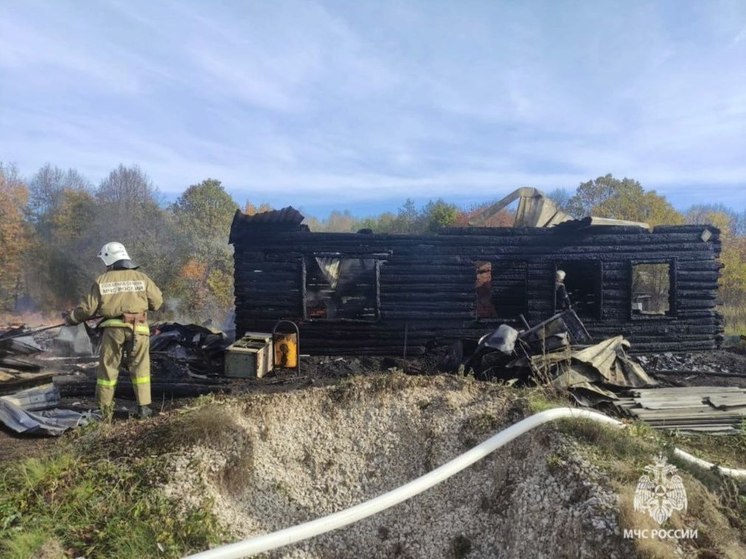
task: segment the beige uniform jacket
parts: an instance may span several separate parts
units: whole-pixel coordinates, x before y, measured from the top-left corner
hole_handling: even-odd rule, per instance
[[[108,271],[97,278],[90,291],[81,303],[71,314],[74,323],[79,323],[97,314],[107,319],[121,317],[124,312],[138,313],[150,310],[158,310],[163,302],[162,293],[155,283],[144,273],[134,269],[118,269]]]

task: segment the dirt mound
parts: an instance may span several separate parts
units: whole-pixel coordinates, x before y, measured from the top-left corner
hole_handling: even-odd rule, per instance
[[[334,386],[277,394],[253,395],[214,404],[172,423],[157,425],[141,439],[142,446],[169,451],[171,475],[165,491],[180,499],[211,493],[222,521],[234,530],[236,538],[270,532],[347,508],[395,488],[443,464],[527,414],[526,401],[507,388],[453,376],[413,377],[395,373],[353,379]],[[617,520],[616,497],[595,468],[577,456],[564,462],[561,468],[548,466],[546,458],[561,442],[556,432],[546,428],[527,435],[438,486],[394,508],[340,530],[273,552],[276,557],[491,557],[630,557],[630,543],[621,538]]]

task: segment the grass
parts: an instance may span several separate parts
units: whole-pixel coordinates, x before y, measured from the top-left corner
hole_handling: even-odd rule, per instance
[[[722,466],[736,468],[746,468],[746,422],[743,422],[737,435],[719,436],[714,436],[703,434],[692,434],[682,435],[675,432],[665,435],[666,441],[671,444],[706,460]]]
[[[731,437],[696,436],[685,437],[657,432],[642,422],[633,423],[625,429],[618,429],[586,420],[564,420],[559,423],[559,430],[579,442],[584,456],[603,470],[610,478],[612,484],[619,495],[620,521],[622,528],[649,529],[660,527],[650,517],[634,510],[633,499],[636,486],[645,465],[650,464],[658,453],[663,452],[678,469],[686,488],[689,505],[685,514],[676,513],[663,524],[663,528],[698,528],[699,538],[686,542],[688,557],[741,557],[746,549],[746,485],[691,465],[675,458],[673,454],[674,446],[681,447],[709,461],[744,466],[742,461],[746,447],[746,429],[742,434]],[[639,539],[634,541],[638,556],[647,559],[672,559],[678,556],[670,542],[651,539]],[[551,472],[562,466],[562,456],[549,455],[548,466]]]
[[[660,451],[658,435],[642,422],[635,422],[626,429],[621,429],[584,419],[564,419],[557,423],[560,431],[570,436],[582,444],[588,457],[596,464],[600,466],[611,475],[614,480],[623,484],[636,483],[644,466],[649,463]]]
[[[101,442],[116,436],[116,426],[104,424],[75,435],[55,453],[48,456],[0,466],[0,556],[14,559],[79,557],[94,558],[161,558],[180,557],[187,553],[204,549],[223,540],[226,535],[212,512],[212,502],[205,497],[198,504],[186,506],[172,502],[158,488],[158,482],[166,475],[165,462],[158,448],[151,448],[147,455],[115,457],[108,445]],[[197,436],[188,432],[187,439],[194,440]]]
[[[524,388],[517,392],[523,398],[525,398],[528,410],[533,414],[559,407],[566,407],[569,405],[571,398],[567,390],[549,385],[542,385],[531,388]]]
[[[556,429],[579,443],[583,456],[604,471],[619,496],[620,524],[623,529],[650,529],[659,528],[658,524],[647,515],[634,510],[633,501],[636,487],[644,468],[662,451],[678,469],[688,494],[689,504],[686,514],[675,514],[664,523],[663,528],[698,528],[698,539],[683,543],[688,556],[700,558],[717,557],[743,557],[746,553],[746,483],[723,477],[715,472],[702,469],[679,460],[673,454],[673,447],[679,447],[710,462],[731,467],[746,468],[746,423],[736,436],[686,435],[655,431],[643,422],[630,423],[624,430],[587,420],[567,419],[558,422]],[[533,413],[568,405],[568,396],[565,391],[544,386],[522,392],[528,408]],[[675,550],[671,542],[653,539],[638,539],[634,542],[637,556],[646,559],[672,559],[681,555]],[[567,448],[547,455],[547,468],[554,476],[564,469],[569,458]]]
[[[746,307],[730,305],[726,305],[718,308],[723,316],[725,325],[725,335],[732,336],[746,335]]]

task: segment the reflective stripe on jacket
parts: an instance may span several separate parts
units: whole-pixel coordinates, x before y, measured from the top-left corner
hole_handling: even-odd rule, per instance
[[[128,323],[124,321],[120,318],[110,318],[105,320],[98,325],[100,327],[119,327],[132,328],[132,324]],[[135,333],[140,334],[149,335],[150,331],[149,326],[145,323],[138,323],[134,329]]]
[[[162,293],[153,281],[144,273],[133,269],[115,269],[108,270],[96,279],[87,295],[71,314],[71,323],[79,323],[96,314],[103,316],[107,319],[103,325],[117,327],[128,326],[122,319],[125,313],[136,313],[159,309],[163,302]],[[111,320],[120,320],[121,324],[112,323],[106,324]],[[136,328],[137,333],[145,333]]]

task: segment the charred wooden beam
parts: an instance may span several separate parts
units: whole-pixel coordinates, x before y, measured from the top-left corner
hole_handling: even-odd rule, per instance
[[[716,311],[720,242],[718,229],[702,226],[658,227],[653,232],[634,227],[527,229],[472,228],[443,230],[439,235],[418,236],[365,234],[313,233],[298,227],[294,220],[285,228],[276,223],[265,235],[251,218],[239,218],[243,225],[231,231],[235,263],[236,331],[270,331],[276,319],[289,318],[298,321],[305,351],[312,353],[399,353],[403,344],[403,332],[406,327],[410,346],[425,347],[434,340],[475,339],[504,321],[519,325],[517,314],[523,314],[534,324],[555,313],[553,271],[574,262],[583,270],[599,270],[598,277],[581,278],[588,293],[578,310],[594,338],[621,333],[644,347],[671,348],[677,343],[704,348],[713,348],[722,329],[722,318]],[[632,293],[632,262],[671,262],[668,308],[663,316],[634,316],[632,305],[639,293]],[[317,257],[375,260],[375,275],[360,279],[352,292],[326,285],[328,278],[306,274],[306,269]],[[490,277],[480,276],[480,285],[490,284],[477,295],[477,263],[490,262]],[[322,297],[314,302],[313,311],[340,319],[306,315],[312,297]],[[491,317],[477,316],[487,305]]]

